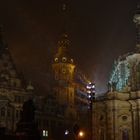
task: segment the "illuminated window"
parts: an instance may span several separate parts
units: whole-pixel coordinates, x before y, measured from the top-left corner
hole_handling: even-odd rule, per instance
[[[63,57],[62,60],[64,62],[66,62],[67,58],[65,57]]]
[[[42,132],[43,137],[48,137],[48,131],[47,130],[43,130],[43,134]]]

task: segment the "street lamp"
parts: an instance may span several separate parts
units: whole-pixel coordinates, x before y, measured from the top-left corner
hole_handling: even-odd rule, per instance
[[[84,138],[85,136],[85,131],[80,128],[79,125],[75,124],[73,128],[74,136],[75,136],[75,140],[79,140]]]
[[[90,82],[91,83],[88,83],[87,87],[86,85],[87,92],[87,96],[89,101],[90,113],[90,131],[91,131],[90,135],[90,139],[92,140],[92,128],[93,130],[92,125],[92,114],[93,106],[93,102],[95,99],[95,84]]]
[[[69,134],[69,130],[65,130],[64,134],[67,135]]]
[[[83,138],[84,136],[84,132],[80,130],[78,134],[78,136],[79,138]]]

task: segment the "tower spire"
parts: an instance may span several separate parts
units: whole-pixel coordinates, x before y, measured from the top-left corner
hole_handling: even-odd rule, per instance
[[[58,40],[58,45],[61,46],[66,46],[64,47],[69,46],[69,45],[68,41],[69,42],[68,38],[67,29],[67,24],[68,10],[68,0],[62,0],[61,10],[62,12],[62,34],[60,40],[59,42]]]
[[[68,0],[63,0],[61,4],[62,21],[62,33],[57,43],[57,48],[58,46],[57,53],[56,51],[55,57],[60,59],[61,58],[62,60],[62,57],[66,57],[65,58],[69,57],[69,54],[68,49],[70,45],[70,40],[69,42],[67,31],[66,33],[67,18],[67,13],[68,9],[67,6]],[[71,61],[73,59],[70,59],[70,63]]]
[[[68,0],[62,0],[61,6],[61,10],[62,22],[62,33],[65,34],[66,34],[67,30],[66,32],[67,28],[67,24],[68,10]]]
[[[73,59],[72,59],[68,50],[69,46],[70,48],[71,43],[68,37],[68,35],[66,31],[66,27],[67,15],[66,11],[68,10],[67,8],[67,4],[68,0],[63,0],[61,4],[62,21],[62,32],[60,38],[58,39],[57,46],[57,50],[54,56],[54,62],[65,62],[73,64]]]

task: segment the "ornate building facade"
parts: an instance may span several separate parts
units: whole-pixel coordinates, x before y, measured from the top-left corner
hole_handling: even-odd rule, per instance
[[[46,96],[40,97],[40,102],[38,98],[37,101],[38,101],[37,106],[38,108],[36,112],[36,119],[38,122],[40,130],[46,130],[43,132],[47,131],[48,135],[45,139],[62,139],[60,140],[67,139],[75,139],[75,135],[73,131],[73,128],[75,124],[76,124],[85,129],[88,129],[88,125],[87,127],[88,122],[86,120],[88,109],[88,102],[87,95],[85,90],[86,86],[89,82],[82,73],[79,74],[78,70],[73,58],[71,56],[68,50],[71,46],[71,43],[69,39],[67,34],[65,33],[66,19],[67,5],[64,3],[62,6],[62,12],[64,17],[63,17],[65,21],[63,26],[64,32],[61,36],[57,43],[57,47],[56,51],[52,57],[49,74],[50,75],[50,79],[49,84],[50,89]]]
[[[7,133],[8,132],[12,132],[15,131],[17,122],[19,121],[20,117],[20,111],[21,113],[23,103],[27,100],[32,98],[33,94],[32,92],[33,88],[31,85],[27,86],[18,73],[16,69],[9,51],[7,46],[4,42],[2,38],[2,34],[0,34],[0,128],[6,128]]]
[[[140,85],[140,33],[140,12],[139,5],[137,9],[135,12],[134,17],[134,21],[136,25],[137,31],[137,40],[135,52],[129,53],[118,58],[118,59],[114,64],[114,68],[111,75],[109,83],[109,89],[108,93],[101,97],[100,98],[99,96],[93,104],[94,108],[93,113],[93,133],[95,137],[93,138],[96,140],[136,140],[140,139]]]
[[[24,102],[31,98],[34,99],[36,109],[35,114],[35,119],[38,124],[38,127],[42,136],[42,139],[46,139],[51,140],[61,139],[61,140],[65,139],[69,140],[74,139],[75,135],[73,131],[75,124],[84,129],[88,132],[88,127],[89,123],[87,120],[87,114],[89,111],[88,104],[89,106],[88,98],[86,92],[86,85],[90,82],[78,69],[73,59],[69,54],[68,50],[70,46],[70,42],[67,34],[63,34],[57,44],[57,50],[53,57],[52,62],[50,65],[51,69],[50,73],[47,75],[50,75],[49,79],[49,83],[46,83],[50,89],[46,94],[41,96],[36,96],[33,92],[34,88],[30,82],[27,86],[22,78],[18,73],[16,69],[13,61],[9,51],[7,47],[4,43],[0,35],[0,128],[6,128],[7,131],[11,132],[15,132],[16,126],[20,119],[22,108]],[[86,136],[86,140],[88,140],[88,136]]]
[[[50,90],[46,95],[38,96],[34,94],[34,88],[31,83],[27,84],[23,79],[23,77],[19,75],[17,71],[9,51],[7,47],[3,41],[2,36],[0,36],[0,128],[5,128],[7,132],[11,133],[16,131],[16,126],[20,119],[22,108],[24,102],[30,99],[34,99],[36,109],[35,114],[35,119],[38,124],[38,129],[39,127],[40,133],[44,139],[66,139],[70,139],[74,138],[73,127],[75,123],[82,127],[87,129],[87,123],[86,119],[88,110],[88,105],[87,96],[85,91],[86,85],[89,82],[83,74],[78,72],[75,65],[73,60],[68,53],[68,49],[70,46],[70,42],[67,35],[63,34],[61,38],[58,42],[57,50],[53,57],[51,65],[50,80],[49,84]],[[65,130],[69,131],[69,135],[65,136]]]

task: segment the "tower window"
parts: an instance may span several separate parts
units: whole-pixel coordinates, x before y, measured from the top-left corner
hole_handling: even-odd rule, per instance
[[[57,74],[56,76],[55,74],[55,80],[58,80],[59,79]]]
[[[47,130],[43,130],[43,134],[42,132],[43,137],[48,137],[48,131]]]
[[[63,68],[62,71],[62,73],[66,74],[64,73],[66,73],[66,69]]]

